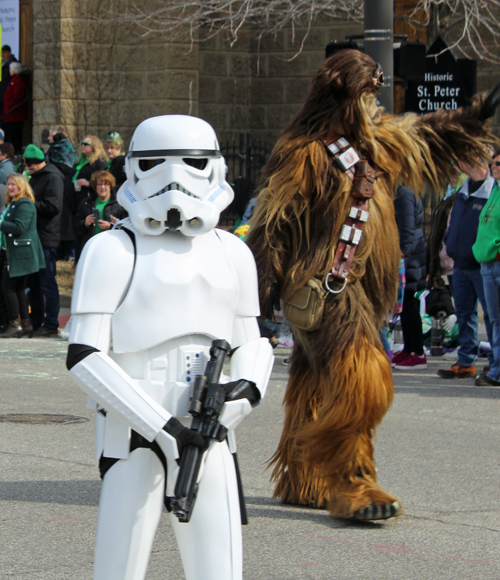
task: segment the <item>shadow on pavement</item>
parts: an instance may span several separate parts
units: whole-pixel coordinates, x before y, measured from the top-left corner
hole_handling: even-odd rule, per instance
[[[427,397],[453,397],[487,399],[500,399],[500,389],[494,387],[492,388],[480,388],[472,386],[452,386],[448,384],[445,386],[432,386],[412,387],[398,386],[394,388],[395,394],[416,394]]]
[[[0,482],[0,501],[17,501],[43,503],[54,503],[68,505],[80,505],[97,506],[99,502],[99,498],[101,487],[101,482],[97,480],[71,480],[69,481],[24,481]]]

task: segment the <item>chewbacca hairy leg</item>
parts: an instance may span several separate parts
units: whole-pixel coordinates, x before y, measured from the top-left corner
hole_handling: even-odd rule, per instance
[[[304,353],[299,347],[293,354],[290,379],[285,397],[285,425],[278,448],[271,461],[274,465],[272,477],[276,484],[274,495],[284,503],[322,507],[327,505],[332,515],[340,517],[352,517],[372,504],[383,506],[397,501],[395,497],[385,492],[377,485],[373,456],[372,436],[375,428],[381,421],[392,401],[393,396],[392,377],[389,361],[383,352],[366,340],[361,340],[359,345],[335,358],[318,379],[313,375]],[[384,506],[383,515],[390,513],[394,511]]]

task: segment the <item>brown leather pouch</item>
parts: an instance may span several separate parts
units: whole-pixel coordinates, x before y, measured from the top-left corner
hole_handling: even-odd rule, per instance
[[[321,281],[316,278],[311,278],[305,285],[294,292],[290,298],[283,302],[283,313],[287,320],[296,328],[307,331],[314,331],[320,326],[327,294],[324,289]]]

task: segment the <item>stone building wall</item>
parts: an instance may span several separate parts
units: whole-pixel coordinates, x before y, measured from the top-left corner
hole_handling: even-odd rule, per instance
[[[235,141],[240,132],[251,132],[253,137],[271,144],[275,142],[280,132],[293,117],[303,103],[313,74],[322,63],[326,44],[333,40],[343,41],[346,35],[362,33],[362,26],[330,21],[326,23],[320,23],[310,31],[301,50],[300,45],[306,31],[297,29],[294,40],[290,31],[281,31],[276,38],[266,38],[259,44],[242,35],[233,48],[220,37],[199,45],[200,64],[199,73],[200,92],[198,113],[216,128],[222,142]]]
[[[143,39],[126,24],[107,21],[109,3],[98,0],[33,0],[34,19],[33,44],[34,65],[33,70],[33,140],[39,143],[42,130],[55,123],[62,123],[69,128],[72,140],[76,143],[87,134],[95,134],[103,139],[109,130],[118,130],[128,142],[137,124],[147,117],[173,113],[198,115],[198,47],[180,43],[168,44],[162,38]]]
[[[301,48],[305,30],[296,30],[294,39],[290,30],[282,31],[274,38],[266,38],[258,43],[242,32],[237,43],[231,47],[222,36],[192,46],[188,43],[169,43],[158,37],[141,37],[126,24],[108,20],[110,4],[118,13],[127,0],[22,0],[32,2],[33,24],[33,141],[39,144],[42,130],[55,123],[62,123],[69,127],[72,139],[76,143],[86,134],[96,134],[103,139],[109,130],[118,130],[128,142],[135,127],[145,118],[156,115],[174,113],[199,115],[214,126],[222,142],[236,142],[240,133],[251,132],[253,138],[273,144],[282,129],[286,126],[303,102],[312,76],[323,60],[325,45],[332,40],[343,41],[346,35],[362,33],[362,25],[330,20],[317,22],[309,32]],[[478,90],[486,90],[500,80],[496,66],[480,61],[478,68]],[[494,127],[498,130],[497,114]]]

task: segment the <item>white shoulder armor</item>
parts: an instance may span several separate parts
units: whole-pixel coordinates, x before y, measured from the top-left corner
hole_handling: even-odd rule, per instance
[[[84,246],[76,271],[74,286],[72,295],[71,314],[100,313],[114,313],[121,301],[129,284],[133,272],[135,255],[133,243],[128,234],[122,230],[113,230],[100,233],[92,237]]]
[[[232,233],[219,229],[215,229],[216,233],[226,249],[227,254],[236,272],[239,283],[239,297],[236,309],[235,314],[239,316],[250,317],[258,317],[260,313],[257,272],[255,261],[251,251],[245,243]]]

